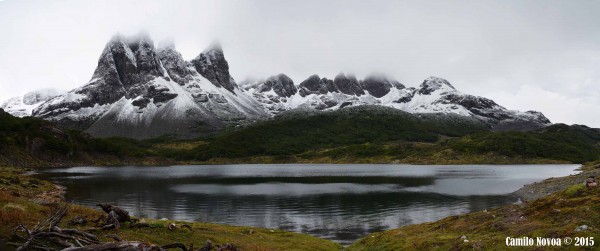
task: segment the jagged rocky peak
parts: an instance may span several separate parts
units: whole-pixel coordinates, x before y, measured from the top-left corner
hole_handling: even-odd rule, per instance
[[[360,96],[365,94],[365,93],[359,82],[355,76],[356,75],[350,74],[345,75],[344,73],[340,73],[334,78],[333,83],[338,90],[343,93],[349,95],[353,95]]]
[[[489,99],[460,93],[445,79],[430,76],[417,88],[407,88],[399,82],[379,74],[372,74],[359,81],[354,75],[341,73],[333,79],[323,78],[313,74],[297,86],[285,73],[272,76],[267,79],[242,82],[240,90],[230,74],[228,64],[220,44],[213,44],[191,61],[185,61],[172,42],[161,43],[156,47],[147,32],[133,36],[115,35],[106,45],[98,61],[98,65],[91,80],[83,86],[57,96],[32,94],[14,100],[0,107],[12,114],[20,112],[25,116],[33,115],[58,122],[62,126],[85,130],[95,136],[128,136],[140,138],[153,137],[175,132],[191,137],[201,134],[198,128],[205,128],[208,132],[229,126],[247,123],[267,116],[294,109],[332,110],[351,105],[376,105],[387,106],[413,113],[444,113],[471,116],[484,121],[494,128],[520,129],[544,126],[550,122],[542,113],[530,111],[526,112],[510,111]]]
[[[112,103],[124,96],[128,98],[136,97],[144,92],[144,88],[140,86],[157,77],[160,77],[165,75],[159,59],[155,52],[154,43],[146,33],[141,33],[134,36],[126,37],[120,34],[115,35],[107,44],[98,62],[98,65],[89,84],[76,91],[77,94],[82,94],[94,97],[94,101],[100,105],[108,103]],[[104,91],[98,92],[97,87],[103,87]]]
[[[180,85],[184,85],[184,84],[193,80],[194,71],[191,68],[190,70],[191,64],[184,60],[181,54],[176,49],[174,42],[171,40],[160,42],[157,50],[157,54],[163,66],[172,80],[176,82]]]
[[[316,75],[312,75],[308,78],[299,84],[298,89],[299,94],[303,97],[307,96],[311,94],[326,94],[331,91],[338,91],[336,90],[329,90],[327,82],[330,82],[330,85],[333,86],[333,81],[329,81],[325,78],[321,79],[318,75],[314,74]]]
[[[165,75],[160,66],[160,62],[157,57],[153,40],[150,38],[149,34],[145,32],[138,33],[140,34],[127,37],[117,34],[109,44],[109,46],[113,43],[117,45],[117,50],[112,50],[113,58],[126,56],[126,58],[134,64],[135,68],[139,74],[147,74],[155,76],[161,76]],[[120,44],[127,45],[123,48],[126,55],[120,54],[123,52],[118,50]],[[122,84],[131,84],[126,82],[125,82]],[[133,72],[124,72],[128,74]],[[120,63],[117,60],[116,63]]]
[[[284,74],[278,74],[270,77],[263,83],[258,87],[258,91],[264,93],[272,90],[275,94],[281,97],[290,97],[297,93],[297,89],[293,82],[293,80]]]
[[[373,96],[379,98],[384,96],[389,93],[391,88],[395,88],[402,89],[405,87],[398,82],[394,80],[389,80],[385,75],[381,74],[371,74],[361,81],[361,86]]]
[[[193,137],[223,128],[227,125],[237,125],[250,122],[266,115],[263,107],[255,100],[240,91],[229,73],[229,69],[220,46],[213,45],[200,54],[192,63],[184,60],[172,42],[162,43],[156,47],[146,32],[133,36],[125,36],[118,34],[112,37],[105,47],[98,61],[98,65],[91,80],[83,86],[65,93],[43,103],[34,111],[32,115],[55,121],[62,126],[84,130],[95,136],[125,136],[139,138],[154,137],[174,133],[184,137]]]
[[[340,92],[336,85],[334,84],[334,80],[329,79],[325,78],[322,78],[323,83],[324,83],[327,88],[328,91],[333,93],[333,92],[337,93]]]
[[[445,79],[433,76],[431,76],[426,79],[423,82],[420,86],[418,93],[424,95],[428,95],[437,90],[442,89],[451,90],[455,90],[455,88]]]
[[[231,76],[229,72],[229,65],[225,59],[223,51],[219,43],[214,43],[196,57],[196,58],[191,61],[197,72],[207,79],[217,87],[222,87],[233,93],[237,85],[234,80]]]

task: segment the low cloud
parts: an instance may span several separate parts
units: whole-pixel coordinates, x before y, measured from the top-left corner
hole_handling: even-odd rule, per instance
[[[509,0],[467,1],[361,1],[357,0],[301,1],[260,0],[248,1],[148,1],[6,0],[0,4],[0,100],[36,89],[51,87],[68,90],[85,84],[91,76],[105,44],[114,33],[132,34],[146,29],[157,43],[171,37],[186,59],[193,58],[216,39],[222,43],[233,76],[239,81],[249,77],[261,78],[280,73],[288,74],[297,84],[314,73],[331,78],[340,72],[350,72],[362,77],[372,72],[382,72],[409,86],[415,86],[431,75],[447,78],[462,92],[489,97],[510,109],[541,110],[554,122],[581,123],[600,128],[600,121],[594,108],[600,106],[600,34],[598,30],[600,1],[525,1]]]

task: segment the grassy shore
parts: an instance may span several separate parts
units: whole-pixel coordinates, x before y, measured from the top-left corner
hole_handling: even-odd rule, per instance
[[[102,241],[109,241],[104,235],[115,234],[126,240],[135,241],[142,241],[160,245],[164,245],[179,242],[187,245],[192,244],[196,247],[201,247],[208,239],[214,244],[232,243],[242,250],[341,250],[342,246],[333,242],[308,235],[272,229],[191,222],[185,222],[192,227],[191,231],[186,228],[170,230],[166,227],[172,223],[180,226],[184,222],[168,220],[142,219],[152,226],[152,228],[129,228],[126,223],[118,230],[94,232]],[[45,218],[55,203],[63,201],[62,196],[64,189],[47,181],[37,179],[23,175],[23,169],[5,168],[0,168],[0,243],[15,241],[11,239],[12,232],[19,223],[31,228],[38,222]],[[73,226],[68,225],[69,220],[76,216],[85,216],[89,219],[95,219],[103,213],[99,210],[72,204],[65,218],[61,223],[62,227],[88,229],[93,225]],[[10,250],[8,246],[0,246],[0,250]]]
[[[484,211],[449,217],[436,222],[413,225],[369,235],[351,245],[347,250],[509,250],[505,243],[507,237],[544,237],[548,238],[583,237],[594,237],[596,242],[594,247],[576,247],[572,244],[559,247],[544,247],[512,248],[518,250],[597,250],[600,245],[598,241],[600,237],[600,187],[587,188],[581,183],[585,177],[600,172],[600,165],[594,163],[584,166],[582,174],[571,177],[554,178],[535,184],[534,191],[525,186],[528,193],[539,193],[537,197],[544,195],[548,191],[554,191],[557,184],[561,184],[560,191],[531,201],[526,201],[520,204],[508,205]],[[586,230],[578,231],[578,227],[587,226]]]

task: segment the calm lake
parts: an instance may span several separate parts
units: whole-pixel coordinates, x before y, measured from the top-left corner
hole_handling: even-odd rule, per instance
[[[376,165],[284,164],[267,165],[224,165],[156,167],[83,167],[38,170],[38,175],[64,185],[68,188],[66,196],[69,201],[90,206],[100,202],[115,203],[139,217],[161,218],[274,228],[305,233],[347,244],[370,233],[407,225],[438,220],[448,216],[466,213],[515,202],[509,195],[526,184],[552,177],[565,176],[576,173],[577,165]]]

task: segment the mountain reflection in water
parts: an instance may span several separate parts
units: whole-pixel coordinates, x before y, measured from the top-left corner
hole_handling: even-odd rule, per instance
[[[112,202],[124,207],[135,216],[274,228],[305,233],[347,244],[372,232],[413,224],[438,220],[448,216],[477,211],[513,202],[508,194],[526,184],[552,177],[564,176],[574,173],[578,165],[451,165],[447,166],[425,165],[309,165],[289,164],[285,165],[225,165],[157,167],[83,167],[39,170],[39,175],[67,186],[67,199],[83,205],[93,206],[99,202]]]

